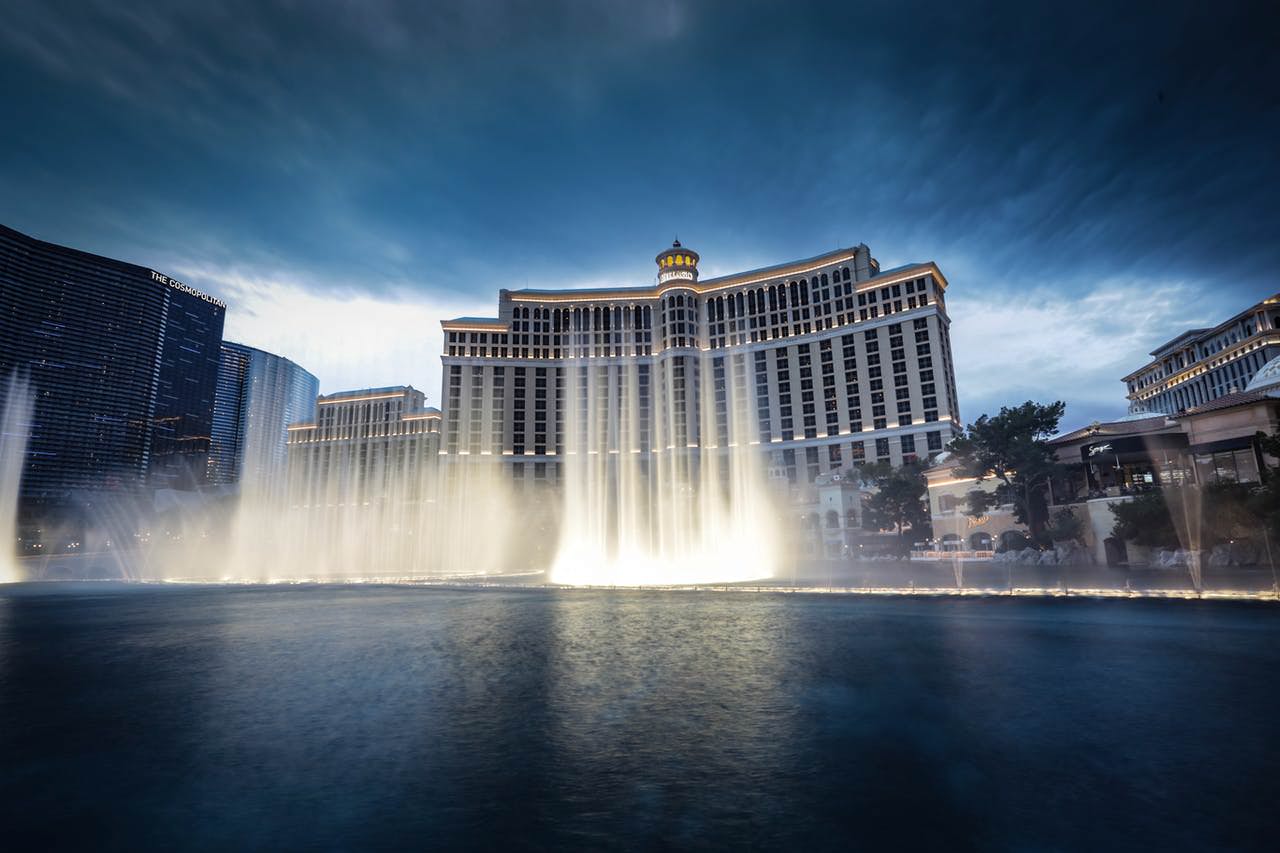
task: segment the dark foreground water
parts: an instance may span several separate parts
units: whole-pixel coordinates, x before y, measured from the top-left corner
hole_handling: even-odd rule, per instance
[[[1274,849],[1280,824],[1280,610],[1275,605],[1162,601],[866,599],[840,596],[386,588],[160,588],[63,584],[0,588],[0,845],[7,849],[337,849],[882,848],[1091,850],[1102,849]]]

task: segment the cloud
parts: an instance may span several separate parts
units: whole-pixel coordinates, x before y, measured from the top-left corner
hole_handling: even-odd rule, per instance
[[[1152,349],[1186,329],[1222,321],[1227,313],[1219,304],[1206,305],[1195,283],[1107,279],[1079,296],[1041,288],[1019,296],[993,298],[991,292],[977,288],[949,293],[947,308],[952,321],[951,334],[962,417],[967,422],[1028,399],[1044,402],[1061,399],[1069,402],[1064,427],[1120,415],[1127,411],[1126,389],[1120,379],[1148,361]]]
[[[262,275],[231,268],[183,264],[174,267],[187,282],[218,294],[228,302],[224,338],[288,357],[319,378],[321,394],[366,387],[412,385],[425,392],[431,405],[439,405],[443,339],[439,321],[457,316],[492,314],[495,302],[444,298],[405,288],[374,294],[355,287],[330,286],[320,290],[286,273]]]

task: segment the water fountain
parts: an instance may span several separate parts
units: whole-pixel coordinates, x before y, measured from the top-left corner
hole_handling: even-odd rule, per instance
[[[1187,485],[1180,488],[1166,490],[1166,498],[1177,535],[1187,555],[1187,568],[1194,591],[1200,595],[1203,591],[1202,537],[1203,521],[1203,511],[1201,489],[1198,485]]]
[[[15,371],[8,379],[3,396],[3,407],[0,411],[0,583],[14,582],[25,578],[16,560],[16,517],[18,494],[30,426],[31,400],[27,381]]]
[[[659,360],[651,377],[637,365],[597,367],[575,362],[568,370],[565,423],[564,500],[559,548],[551,572],[551,581],[565,584],[620,585],[715,584],[772,576],[779,540],[754,418],[747,363],[743,355],[714,356],[704,354]],[[645,417],[652,398],[653,420]]]

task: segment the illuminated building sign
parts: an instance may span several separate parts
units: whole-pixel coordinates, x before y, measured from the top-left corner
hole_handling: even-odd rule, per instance
[[[205,301],[224,309],[226,308],[225,303],[211,296],[201,292],[180,281],[151,270],[151,276],[152,280],[165,284],[170,287],[181,292],[197,297]]]
[[[694,277],[693,273],[688,270],[668,270],[659,274],[659,283],[665,283],[672,280],[685,280],[692,281]]]

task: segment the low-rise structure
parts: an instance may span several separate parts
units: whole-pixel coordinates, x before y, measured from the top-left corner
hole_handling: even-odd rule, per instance
[[[314,422],[294,424],[288,428],[288,474],[290,503],[295,506],[361,504],[390,500],[418,500],[426,494],[424,490],[435,470],[438,461],[441,411],[425,405],[425,395],[409,385],[355,390],[320,396],[317,400],[317,416]]]
[[[965,475],[958,469],[956,460],[947,452],[936,457],[935,464],[924,472],[933,532],[932,551],[953,555],[958,552],[987,557],[997,548],[1008,547],[1025,542],[1025,528],[1014,520],[1012,505],[1002,505],[991,508],[981,516],[975,517],[967,513],[968,494],[973,491],[993,492],[999,483],[991,477],[980,481]]]
[[[1124,377],[1130,413],[1177,413],[1197,407],[1244,388],[1267,362],[1280,355],[1280,294],[1276,294],[1250,307],[1213,328],[1197,328],[1186,331],[1151,352],[1152,361]]]

